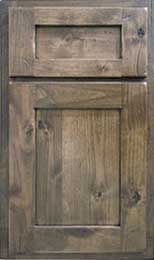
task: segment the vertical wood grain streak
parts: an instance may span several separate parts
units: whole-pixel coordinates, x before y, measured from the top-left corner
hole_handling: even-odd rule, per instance
[[[3,1],[0,5],[0,257],[7,257],[8,251],[8,88],[7,90],[8,82],[8,11],[8,3]]]

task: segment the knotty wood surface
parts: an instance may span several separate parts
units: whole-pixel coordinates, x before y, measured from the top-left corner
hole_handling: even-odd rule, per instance
[[[70,28],[62,26],[57,27],[47,26],[38,26],[36,29],[36,41],[37,45],[36,50],[36,57],[40,59],[70,59],[74,58],[79,59],[117,59],[121,58],[121,33],[120,26],[114,26],[106,27],[108,26],[96,27],[85,27],[87,26],[79,27],[72,27]]]
[[[44,253],[91,253],[116,252],[142,252],[146,246],[146,204],[147,148],[147,87],[146,83],[101,83],[97,82],[89,83],[30,83],[22,83],[11,84],[9,89],[10,93],[10,160],[10,193],[9,216],[10,220],[9,233],[10,242],[9,249],[12,256],[17,254]],[[35,225],[35,189],[42,184],[42,179],[37,181],[37,172],[35,168],[36,161],[35,157],[36,151],[40,158],[39,146],[35,145],[36,128],[35,123],[36,118],[35,109],[62,109],[66,107],[71,114],[70,109],[84,109],[86,108],[97,109],[95,116],[99,116],[100,108],[105,109],[117,109],[121,110],[121,157],[120,161],[121,167],[120,177],[121,175],[120,185],[121,189],[120,198],[121,202],[120,215],[120,226],[87,226],[83,224],[79,226],[43,226]],[[64,128],[66,144],[63,144],[64,153],[62,158],[64,159],[63,172],[65,180],[66,174],[68,178],[65,184],[71,177],[75,189],[74,181],[78,186],[76,179],[81,172],[83,166],[77,167],[77,160],[73,159],[78,144],[81,150],[80,155],[83,159],[82,147],[86,148],[82,133],[81,138],[70,153],[70,146],[66,142],[74,144],[75,140],[75,133],[77,139],[82,128],[86,123],[86,118],[77,129],[73,135],[73,129],[74,119],[69,123],[68,119],[64,115],[65,123]],[[117,137],[113,137],[112,145],[103,146],[105,154],[112,154],[112,163],[105,155],[104,160],[106,165],[105,174],[107,174],[106,180],[109,185],[100,187],[102,192],[105,188],[104,196],[112,196],[118,178],[114,175],[111,179],[111,172],[118,170],[116,165],[119,165],[119,158],[115,157],[116,147],[119,140]],[[88,171],[84,168],[87,174],[97,165],[100,169],[95,173],[100,177],[99,170],[104,169],[101,165],[99,166],[99,161],[95,164],[91,158],[90,162],[91,166]],[[113,118],[110,123],[107,120],[107,131],[114,135],[116,131],[112,131]],[[95,160],[98,160],[99,152],[100,148],[96,141],[94,148],[95,149]],[[91,179],[89,173],[85,179],[87,180],[82,197],[87,196],[86,185]],[[40,175],[45,174],[43,164],[39,163],[41,170],[37,169]],[[44,123],[40,120],[38,128],[43,128]],[[108,143],[111,137],[110,135],[104,138]],[[89,149],[84,152],[90,155],[92,155]],[[68,198],[64,192],[64,198],[66,202]],[[82,200],[80,200],[81,210],[83,209]],[[103,211],[107,213],[110,207],[110,203],[108,203],[108,210]],[[97,134],[97,138],[99,138],[98,132],[99,128],[97,126]],[[82,175],[81,177],[82,183],[81,188],[84,183]],[[74,141],[70,141],[72,134]],[[115,210],[112,214],[117,214],[117,210]],[[96,134],[90,134],[96,138]],[[61,155],[59,151],[57,158]],[[110,172],[111,164],[113,168]],[[112,111],[107,112],[111,115]],[[77,96],[77,102],[74,101]],[[113,94],[115,89],[116,95]],[[102,178],[106,177],[101,174]],[[97,212],[96,217],[100,214]]]
[[[154,45],[153,28],[154,22],[153,15],[154,5],[153,1],[149,0],[133,0],[129,1],[125,0],[98,0],[94,1],[88,0],[88,5],[86,1],[27,1],[23,1],[19,0],[15,1],[7,1],[2,0],[0,4],[0,10],[2,15],[0,16],[1,32],[1,49],[4,49],[0,53],[1,74],[0,76],[1,84],[0,88],[1,98],[0,102],[1,106],[1,115],[0,119],[1,123],[1,127],[0,136],[2,145],[0,146],[1,152],[0,158],[2,162],[0,168],[0,181],[3,192],[0,193],[1,214],[0,215],[0,251],[2,258],[8,256],[8,215],[7,211],[8,193],[7,189],[8,185],[8,173],[7,169],[8,165],[8,155],[7,151],[8,137],[7,133],[8,125],[8,119],[7,114],[8,106],[8,102],[6,102],[8,93],[7,89],[8,85],[8,67],[7,63],[8,57],[8,37],[7,39],[8,31],[7,21],[8,19],[8,6],[23,6],[27,7],[32,6],[85,6],[103,6],[110,7],[108,6],[125,7],[149,7],[149,73],[148,77],[149,95],[149,131],[148,154],[148,192],[147,215],[147,250],[142,254],[127,254],[127,256],[122,254],[109,254],[99,255],[87,254],[86,258],[89,259],[92,257],[99,259],[110,259],[108,260],[116,259],[120,260],[127,259],[140,260],[147,259],[153,259],[153,246],[154,242],[153,238],[154,232],[153,223],[154,207],[154,180],[153,176],[154,160],[154,143],[153,139],[154,123],[154,110],[153,87],[154,81],[153,77],[154,73],[153,72],[154,61],[153,52]],[[58,258],[62,257],[63,259],[74,258],[70,253],[69,255],[59,255]],[[76,254],[76,259],[84,259],[85,257],[84,255],[80,255]],[[40,255],[33,255],[31,259],[39,257],[40,259]],[[52,255],[53,259],[58,257],[56,255]],[[51,255],[46,255],[47,258],[51,258]],[[23,255],[21,259],[26,259]]]
[[[37,212],[37,224],[42,225],[110,225],[118,226],[120,222],[119,215],[120,194],[119,189],[120,167],[119,163],[120,157],[120,146],[119,142],[120,134],[120,115],[118,110],[37,110],[37,165],[36,180],[37,194],[36,196],[37,204],[36,208]]]
[[[36,8],[11,8],[9,14],[9,51],[10,76],[61,77],[136,77],[145,77],[147,74],[147,8],[117,8],[85,7],[79,8],[75,7],[50,8]],[[95,35],[95,45],[91,46],[91,39],[87,40],[83,51],[83,45],[76,46],[78,41],[83,42],[83,37],[81,31],[83,26],[88,26],[86,34],[93,27],[113,26],[120,26],[120,40],[116,41],[116,45],[120,45],[120,49],[119,57],[110,58],[110,48],[115,49],[114,44],[111,40],[110,34],[106,34],[105,38],[108,44],[100,46],[106,51],[107,59],[100,55],[99,60],[96,50],[100,49],[98,36]],[[58,37],[57,47],[60,45],[65,55],[68,51],[68,56],[60,59],[57,56],[51,59],[51,55],[46,55],[47,48],[43,46],[41,55],[37,55],[37,45],[40,46],[37,42],[38,38],[36,35],[37,25],[44,26],[54,26],[54,34],[52,38],[57,37],[59,26],[63,26],[65,30],[62,31],[65,33],[66,27],[74,26],[80,28],[80,34],[75,27],[75,31],[67,28],[67,34],[64,38],[61,33],[62,40]],[[64,47],[66,38],[69,51]],[[80,51],[82,59],[75,55]],[[52,41],[48,41],[48,45],[53,45]],[[87,52],[92,54],[87,57],[86,54]],[[70,49],[75,53],[73,57]],[[64,39],[64,44],[60,42]],[[44,54],[44,47],[46,50]],[[11,32],[15,32],[13,35]],[[110,46],[109,50],[107,46]],[[49,52],[53,52],[51,49]],[[89,43],[91,47],[89,48]]]

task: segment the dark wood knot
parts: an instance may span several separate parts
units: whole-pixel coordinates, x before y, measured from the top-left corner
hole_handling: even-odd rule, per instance
[[[106,64],[103,65],[99,64],[97,66],[98,71],[101,72],[106,72],[108,69]]]
[[[131,193],[127,196],[130,196],[126,199],[128,199],[128,207],[131,207],[129,208],[136,206],[141,199],[141,196],[138,191],[131,191]]]
[[[44,129],[45,128],[43,123],[40,119],[38,122],[38,128],[40,129]]]
[[[136,204],[138,203],[139,200],[140,202],[141,196],[138,192],[139,191],[134,191],[133,196],[132,194],[132,198],[131,198],[133,203]]]
[[[31,124],[27,126],[26,133],[27,137],[31,137],[34,129],[33,130],[33,125]]]
[[[102,191],[97,191],[96,193],[95,191],[95,196],[96,200],[98,200],[102,198],[103,198],[104,194]]]
[[[141,38],[143,38],[145,34],[145,32],[143,28],[139,28],[138,31],[138,36]]]

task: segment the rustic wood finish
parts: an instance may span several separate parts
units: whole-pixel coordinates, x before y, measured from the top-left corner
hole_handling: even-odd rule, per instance
[[[88,252],[97,253],[118,251],[125,252],[141,252],[145,249],[146,243],[146,224],[145,219],[146,197],[146,173],[147,121],[147,88],[145,83],[116,84],[110,83],[79,83],[51,84],[44,83],[24,84],[10,85],[10,195],[10,251],[12,255],[22,253],[51,253],[55,252],[90,253]],[[35,226],[35,193],[36,181],[34,177],[35,159],[35,149],[37,149],[37,155],[40,156],[38,152],[39,146],[35,146],[35,108],[46,109],[65,108],[74,108],[79,109],[84,108],[121,109],[121,147],[122,151],[121,156],[121,171],[118,172],[121,176],[121,192],[120,199],[122,204],[120,212],[120,226],[115,227],[109,226],[86,226],[88,225],[66,227],[64,226]],[[69,172],[74,171],[73,175],[77,177],[78,169],[73,162],[73,168],[67,164],[67,175],[69,179]],[[112,193],[115,188],[114,180],[111,187],[106,188],[105,194]],[[118,93],[108,99],[108,95],[113,94],[113,88]],[[83,101],[83,94],[84,90],[86,94],[86,100]],[[56,159],[61,158],[60,150]],[[72,101],[78,96],[76,104]],[[110,154],[109,146],[105,151]],[[116,143],[113,138],[114,145],[112,144],[113,150]],[[91,168],[92,169],[94,165],[91,159]],[[91,101],[91,92],[93,92],[93,98]],[[42,120],[39,128],[43,127]],[[43,169],[39,169],[40,175]],[[90,181],[88,175],[86,180]],[[50,124],[54,124],[51,119]],[[107,112],[111,115],[112,111]],[[67,121],[64,128],[68,125]],[[138,237],[138,243],[135,242]],[[98,111],[97,116],[101,113]],[[115,121],[114,128],[117,123]],[[67,129],[71,130],[71,126]],[[108,165],[106,170],[109,170]]]
[[[32,73],[34,52],[33,47],[35,40],[33,30],[33,19],[32,10],[22,9],[20,9],[20,11],[15,10],[17,9],[12,9],[15,11],[9,16],[13,17],[9,19],[10,26],[9,24],[10,31],[9,29],[9,31],[12,36],[13,37],[9,37],[9,47],[10,45],[9,52],[10,52],[9,59],[10,71],[14,70],[14,66],[15,66],[20,76],[20,74],[25,75],[31,75]],[[11,46],[16,46],[18,41],[18,46],[19,48],[12,49]],[[12,33],[13,31],[15,32],[16,30],[16,33]],[[18,39],[15,37],[18,36]]]
[[[8,51],[7,47],[8,37],[8,3],[0,3],[0,257],[5,258],[8,254],[8,197],[9,199],[8,192]]]
[[[115,252],[99,254],[88,253],[86,254],[73,254],[69,253],[51,254],[50,253],[46,254],[29,254],[29,259],[66,259],[64,260],[73,259],[81,260],[86,259],[113,260],[153,260],[154,254],[154,195],[154,179],[153,175],[154,163],[154,140],[153,136],[154,128],[154,97],[153,93],[154,87],[154,74],[153,70],[154,66],[154,39],[153,35],[154,17],[154,4],[153,0],[94,0],[58,0],[15,0],[2,0],[0,3],[0,14],[1,12],[0,21],[0,44],[1,48],[0,57],[0,98],[0,138],[1,142],[0,151],[1,151],[0,156],[1,163],[0,164],[0,182],[1,186],[0,195],[0,253],[1,259],[5,258],[10,259],[8,247],[8,169],[8,129],[9,131],[8,123],[9,119],[7,115],[8,105],[7,94],[8,96],[8,23],[7,25],[8,17],[8,6],[31,8],[45,6],[50,8],[61,7],[103,7],[130,8],[148,7],[148,18],[149,26],[148,39],[149,43],[148,54],[148,60],[149,64],[148,73],[148,93],[149,97],[148,112],[149,119],[148,132],[148,163],[147,168],[148,172],[147,193],[147,208],[146,231],[147,231],[146,248],[142,253],[124,253],[120,252],[116,253]],[[18,258],[27,259],[25,252],[23,254],[14,258]],[[25,78],[24,81],[35,80],[32,78]],[[21,80],[16,78],[12,81]],[[39,77],[36,81],[41,80]],[[114,78],[112,82],[115,82]],[[138,236],[136,240],[138,241]]]
[[[39,59],[47,59],[45,60],[53,59],[121,59],[121,27],[119,26],[90,27],[86,26],[78,27],[73,26],[69,27],[59,26],[60,27],[46,26],[36,26],[36,57]]]
[[[138,76],[142,77],[146,76],[147,72],[147,10],[144,8],[139,9],[107,8],[95,8],[97,7],[90,8],[63,8],[40,8],[34,7],[36,8],[14,8],[10,10],[9,20],[10,24],[9,28],[10,32],[10,76],[36,76],[71,77],[75,76],[84,77],[115,77]],[[111,58],[110,53],[107,48],[105,48],[107,57],[97,57],[97,54],[93,59],[91,53],[90,57],[85,57],[85,53],[95,52],[90,43],[90,38],[86,41],[84,53],[82,59],[75,56],[72,58],[71,50],[68,51],[68,55],[66,57],[60,56],[60,58],[48,55],[43,51],[46,46],[42,47],[42,53],[37,58],[37,45],[40,46],[36,34],[38,24],[40,26],[54,26],[54,35],[55,39],[61,25],[65,28],[65,36],[61,35],[63,43],[61,45],[61,39],[58,39],[58,44],[62,49],[65,40],[67,41],[67,45],[72,47],[73,41],[75,42],[75,46],[71,49],[77,51],[77,42],[80,41],[80,46],[78,46],[81,53],[83,47],[81,42],[83,42],[82,35],[77,33],[75,28],[75,34],[69,27],[74,26],[81,30],[83,26],[93,27],[114,26],[121,26],[120,41],[119,36],[116,43],[119,47],[122,44],[120,53],[118,59],[117,57]],[[114,42],[110,41],[110,36],[106,35],[107,42],[110,48],[114,49]],[[100,43],[96,33],[95,38],[95,48]],[[87,43],[91,45],[88,51],[88,47]],[[65,47],[62,53],[66,53]],[[12,35],[11,31],[17,32]],[[92,30],[94,34],[96,29]],[[60,51],[59,49],[58,55],[60,55]],[[111,32],[109,28],[108,33]],[[51,45],[53,44],[51,40]]]
[[[119,225],[119,202],[119,171],[120,149],[119,145],[120,131],[120,114],[118,110],[83,110],[79,109],[73,110],[37,110],[37,138],[36,142],[37,148],[37,162],[36,181],[37,193],[36,197],[37,203],[36,209],[37,211],[37,223],[40,225],[54,225],[58,224],[69,225]]]

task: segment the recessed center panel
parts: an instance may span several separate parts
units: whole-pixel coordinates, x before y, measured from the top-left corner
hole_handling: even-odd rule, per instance
[[[121,58],[121,26],[36,26],[36,57],[40,59],[48,59],[46,60],[53,59],[117,59]]]
[[[119,225],[119,188],[120,168],[119,164],[120,158],[120,116],[118,110],[103,110],[99,109],[93,110],[90,109],[86,110],[40,109],[36,111],[36,124],[37,128],[36,135],[36,200],[36,224],[41,225]]]

